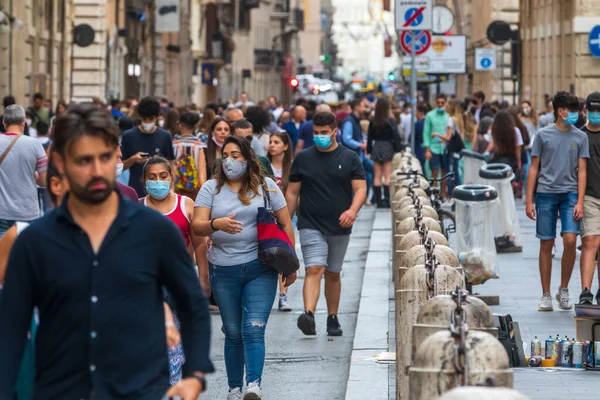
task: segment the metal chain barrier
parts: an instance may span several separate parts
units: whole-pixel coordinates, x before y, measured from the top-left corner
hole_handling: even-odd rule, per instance
[[[425,252],[425,266],[427,271],[426,273],[427,295],[429,300],[437,295],[437,286],[435,278],[435,270],[438,266],[438,262],[434,253],[436,243],[432,238],[428,237],[424,242]]]
[[[423,223],[421,223],[418,227],[418,231],[420,235],[421,239],[421,244],[425,244],[426,241],[428,237],[428,230],[427,226]]]
[[[460,289],[458,285],[451,295],[456,304],[456,309],[452,312],[451,317],[450,332],[455,341],[453,364],[457,373],[460,378],[460,383],[456,382],[461,386],[468,386],[469,374],[469,368],[468,359],[466,353],[466,338],[468,331],[468,327],[466,321],[466,315],[467,311],[462,307],[466,302],[468,292]]]

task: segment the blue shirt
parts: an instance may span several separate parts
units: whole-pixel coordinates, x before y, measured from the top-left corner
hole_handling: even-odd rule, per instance
[[[292,144],[292,148],[295,149],[299,138],[299,128],[296,128],[295,121],[293,120],[289,120],[283,125],[283,129],[287,132],[290,137]]]
[[[313,134],[313,121],[311,120],[303,123],[300,128],[299,139],[304,141],[303,142],[303,149],[309,148],[310,147],[314,145]]]
[[[425,117],[421,119],[416,121],[415,124],[415,149],[411,149],[415,152],[414,153],[418,160],[424,160],[425,156],[424,155],[425,152],[422,146],[423,142],[423,134],[425,121]],[[409,142],[410,144],[410,139]]]
[[[126,200],[119,194],[119,212],[96,255],[93,250],[87,235],[72,218],[65,199],[62,205],[30,225],[15,241],[8,263],[5,284],[0,296],[0,399],[11,399],[29,329],[33,308],[39,307],[40,321],[36,342],[34,399],[88,399],[92,390],[99,399],[155,400],[162,398],[169,387],[169,368],[161,288],[165,287],[173,298],[181,324],[181,335],[186,361],[183,367],[184,377],[195,371],[212,372],[214,368],[209,358],[210,336],[210,316],[206,299],[180,231],[173,223],[158,212]]]

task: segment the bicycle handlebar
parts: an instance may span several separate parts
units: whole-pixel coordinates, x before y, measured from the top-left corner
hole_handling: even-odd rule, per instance
[[[440,182],[449,178],[454,178],[454,172],[450,172],[446,174],[440,178],[429,178],[423,174],[418,172],[419,171],[413,171],[411,172],[400,172],[396,174],[398,175],[413,176],[419,176],[424,178],[431,183]]]

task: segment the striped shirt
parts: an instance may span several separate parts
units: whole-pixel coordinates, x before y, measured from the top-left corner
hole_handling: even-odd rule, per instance
[[[38,193],[35,176],[35,172],[43,172],[47,170],[48,159],[41,143],[38,139],[22,135],[10,150],[0,166],[0,219],[10,220],[29,221],[39,218],[40,214],[38,199]],[[12,140],[16,138],[17,134],[13,133],[0,134],[0,155],[4,153]]]

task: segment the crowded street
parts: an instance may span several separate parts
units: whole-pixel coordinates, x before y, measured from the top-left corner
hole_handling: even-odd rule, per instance
[[[0,197],[0,400],[569,400],[597,398],[600,391],[600,66],[600,13],[595,0],[392,0],[0,0]]]

